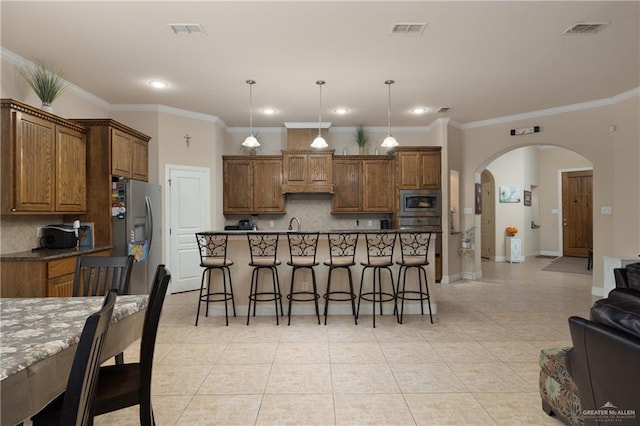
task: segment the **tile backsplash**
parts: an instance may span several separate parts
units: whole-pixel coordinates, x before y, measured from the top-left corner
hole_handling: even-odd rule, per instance
[[[324,231],[334,229],[380,229],[380,219],[391,219],[391,214],[331,214],[331,194],[286,194],[286,214],[280,215],[261,214],[252,218],[260,230],[287,230],[290,219],[295,216],[301,221],[301,230],[316,231],[314,230]],[[227,215],[225,225],[236,225],[239,219],[250,219],[249,215]],[[272,221],[274,227],[270,227]]]
[[[9,253],[27,251],[40,246],[39,239],[36,235],[39,227],[51,224],[62,223],[64,219],[59,215],[38,215],[18,216],[2,215],[0,218],[0,253],[4,254]]]

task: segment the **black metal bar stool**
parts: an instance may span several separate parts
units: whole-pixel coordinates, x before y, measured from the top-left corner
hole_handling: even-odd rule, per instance
[[[354,291],[352,275],[350,267],[355,265],[355,257],[359,233],[357,232],[335,232],[333,233],[328,233],[329,252],[330,258],[324,261],[324,265],[329,266],[326,292],[323,296],[325,300],[324,319],[324,324],[327,325],[327,318],[329,301],[351,301],[353,315],[355,324],[357,325],[356,309],[355,302],[356,296]],[[331,291],[331,281],[333,272],[337,269],[342,269],[347,272],[349,287],[349,291],[343,290]]]
[[[294,301],[306,302],[313,301],[315,305],[315,309],[318,322],[320,324],[318,300],[320,296],[318,292],[314,267],[318,265],[316,258],[317,247],[319,236],[318,232],[287,232],[290,254],[290,259],[286,264],[293,267],[291,278],[290,292],[287,296],[288,301],[288,323],[290,326],[292,303]],[[295,275],[301,269],[307,269],[310,271],[312,280],[312,290],[305,289],[294,291]]]
[[[421,314],[424,315],[424,299],[428,302],[430,321],[433,325],[433,320],[428,285],[427,275],[425,267],[429,265],[428,256],[432,232],[400,232],[399,235],[401,254],[401,258],[396,261],[400,268],[398,275],[398,280],[396,293],[397,299],[401,300],[399,312],[399,323],[402,323],[405,300],[420,300]],[[407,271],[412,268],[416,268],[418,279],[418,290],[406,290],[406,281]]]
[[[249,248],[251,259],[249,266],[253,267],[251,283],[249,293],[249,303],[247,315],[247,326],[249,324],[251,313],[251,306],[253,302],[253,316],[256,316],[256,306],[258,302],[263,302],[274,301],[276,314],[276,324],[279,325],[279,316],[283,315],[282,299],[277,268],[281,263],[277,256],[279,233],[269,233],[251,232],[247,233]],[[259,280],[260,270],[267,270],[271,272],[273,287],[272,291],[258,291]],[[278,311],[278,302],[280,306],[280,314]]]
[[[225,306],[225,317],[227,327],[228,325],[228,302],[231,301],[233,312],[233,316],[236,317],[234,297],[231,276],[229,266],[233,265],[233,261],[227,257],[227,244],[228,236],[224,233],[204,232],[196,233],[196,239],[198,244],[201,261],[200,266],[204,268],[202,276],[202,280],[196,317],[195,326],[198,326],[199,315],[202,302],[206,302],[205,316],[208,317],[209,303],[214,302],[224,302]],[[218,270],[221,272],[223,285],[222,291],[212,291],[211,286],[211,275],[213,270]],[[205,277],[208,273],[208,278],[205,290]],[[227,276],[228,278],[228,290],[227,287]]]
[[[363,267],[360,285],[356,318],[359,318],[360,306],[361,300],[372,302],[373,326],[375,329],[375,307],[377,301],[379,305],[380,315],[383,315],[382,303],[394,301],[394,314],[397,314],[396,298],[393,274],[391,268],[393,265],[393,255],[396,238],[396,232],[366,232],[365,238],[367,249],[367,259],[360,262]],[[368,292],[363,292],[364,279],[367,269],[372,269],[373,275],[372,290]],[[391,291],[382,292],[382,270],[386,270],[389,274]]]

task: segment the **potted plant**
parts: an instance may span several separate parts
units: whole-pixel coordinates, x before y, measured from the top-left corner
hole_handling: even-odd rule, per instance
[[[518,233],[518,227],[508,226],[505,230],[507,236],[513,237],[514,236]]]
[[[466,249],[471,248],[471,244],[475,236],[476,226],[473,226],[465,230],[462,236],[462,247]]]
[[[41,61],[35,61],[35,62],[23,65],[17,70],[20,74],[34,91],[42,103],[42,110],[52,113],[52,104],[54,100],[68,88],[68,83],[63,79],[63,74],[53,70],[51,66]]]
[[[369,136],[367,131],[366,130],[363,125],[356,126],[355,140],[359,148],[359,154],[362,155],[365,153],[365,147],[368,141]]]

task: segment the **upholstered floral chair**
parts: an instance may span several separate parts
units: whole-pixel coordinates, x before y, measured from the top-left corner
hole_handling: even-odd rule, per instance
[[[555,415],[566,423],[572,425],[582,425],[583,423],[581,406],[577,388],[567,368],[566,362],[567,358],[567,353],[572,349],[569,347],[559,348],[543,349],[540,354],[539,364],[540,368],[539,388],[542,401],[542,407],[545,412],[550,415]]]

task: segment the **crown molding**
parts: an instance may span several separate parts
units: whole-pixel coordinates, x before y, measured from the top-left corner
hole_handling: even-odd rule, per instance
[[[109,109],[110,111],[129,112],[154,112],[163,113],[214,123],[228,130],[227,126],[220,118],[216,116],[173,107],[157,104],[112,104]]]

